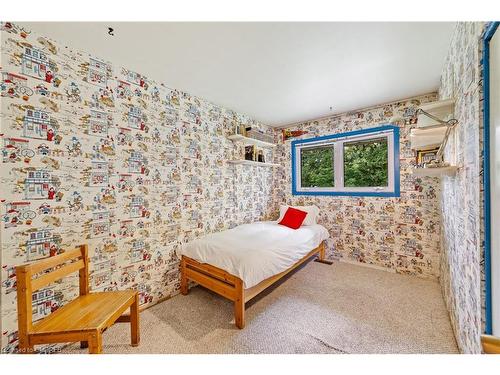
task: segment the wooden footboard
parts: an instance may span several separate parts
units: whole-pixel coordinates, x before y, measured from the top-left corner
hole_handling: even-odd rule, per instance
[[[184,295],[188,294],[188,281],[191,280],[234,302],[235,325],[241,329],[245,327],[245,303],[253,298],[265,289],[273,284],[313,256],[318,254],[320,259],[324,259],[325,253],[323,241],[318,247],[312,250],[304,257],[287,270],[271,277],[248,289],[243,289],[243,281],[239,278],[217,267],[205,263],[201,263],[191,258],[184,256],[181,259],[181,293]]]

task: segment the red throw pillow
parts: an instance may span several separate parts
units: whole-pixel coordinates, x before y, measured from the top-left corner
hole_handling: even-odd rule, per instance
[[[301,226],[307,215],[307,212],[303,211],[290,207],[289,207],[286,212],[283,218],[278,224],[286,226],[292,229],[297,229]]]

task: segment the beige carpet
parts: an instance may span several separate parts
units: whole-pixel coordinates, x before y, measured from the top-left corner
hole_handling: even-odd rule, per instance
[[[282,282],[247,304],[247,321],[245,330],[238,330],[232,323],[232,303],[200,287],[193,288],[188,296],[179,295],[141,312],[141,345],[136,348],[129,346],[129,324],[117,324],[104,333],[104,353],[457,353],[457,348],[438,283],[413,277],[395,274],[354,265],[336,262],[331,266],[314,262],[310,262]],[[64,349],[65,353],[86,353],[74,344]]]

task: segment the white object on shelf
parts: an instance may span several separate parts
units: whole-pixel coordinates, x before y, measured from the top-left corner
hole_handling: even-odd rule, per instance
[[[446,122],[453,118],[454,110],[454,99],[448,99],[446,100],[439,101],[423,104],[418,108],[441,120]],[[442,125],[442,124],[429,117],[422,113],[418,113],[417,128],[423,128],[431,126]]]
[[[447,167],[425,168],[412,168],[411,170],[413,175],[425,177],[425,176],[434,177],[442,176],[444,175],[451,176],[455,175],[456,172],[458,168],[457,166],[449,166]]]
[[[259,146],[265,148],[271,148],[276,147],[276,145],[272,143],[267,142],[252,138],[246,137],[242,135],[238,134],[234,134],[227,137],[227,138],[233,141],[244,142],[242,143]]]
[[[439,127],[430,129],[425,129],[415,128],[410,130],[410,136],[411,148],[417,150],[423,150],[435,148],[439,147],[444,140],[447,130],[446,126]]]
[[[269,167],[276,166],[280,166],[280,164],[263,162],[259,162],[247,160],[229,160],[226,162],[233,164],[239,164],[257,166],[262,166]]]

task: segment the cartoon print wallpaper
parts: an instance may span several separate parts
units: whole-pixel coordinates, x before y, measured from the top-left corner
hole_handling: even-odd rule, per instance
[[[345,261],[360,263],[401,273],[430,278],[438,278],[439,268],[440,217],[438,198],[440,187],[438,179],[426,177],[422,178],[413,176],[410,170],[415,164],[415,154],[410,148],[409,135],[410,127],[416,123],[415,110],[422,103],[438,100],[437,95],[432,93],[427,95],[355,112],[345,113],[322,119],[298,124],[285,130],[288,134],[306,138],[380,126],[388,123],[393,116],[402,117],[405,122],[400,124],[400,138],[401,194],[400,198],[360,197],[304,196],[291,194],[291,141],[298,138],[283,137],[284,132],[280,130],[276,131],[279,144],[275,152],[276,162],[286,166],[282,169],[277,169],[275,179],[277,187],[274,191],[274,199],[281,204],[316,204],[320,209],[320,223],[328,229],[330,237],[327,241],[328,256]]]
[[[2,352],[15,352],[17,344],[17,325],[15,265],[55,255],[70,247],[84,242],[89,244],[91,263],[91,290],[133,289],[139,290],[141,305],[153,304],[178,292],[179,286],[178,259],[175,252],[179,244],[208,233],[233,227],[242,223],[266,219],[272,215],[271,192],[273,175],[270,168],[228,164],[226,160],[243,158],[243,146],[226,139],[237,124],[244,123],[273,135],[272,130],[244,116],[183,92],[170,89],[148,77],[79,51],[74,50],[20,28],[14,23],[1,23],[1,111],[1,212]],[[42,318],[75,296],[78,290],[76,276],[33,293],[33,315],[35,320]],[[41,349],[50,352],[51,345]],[[269,151],[266,160],[273,159]]]
[[[441,201],[443,221],[443,235],[440,278],[444,297],[449,310],[452,324],[459,348],[465,353],[481,353],[480,336],[484,322],[484,279],[483,258],[484,244],[482,215],[483,211],[482,180],[482,118],[481,35],[485,27],[484,22],[459,22],[456,27],[442,73],[439,95],[441,99],[455,98],[455,117],[460,121],[447,147],[445,156],[450,160],[454,157],[459,169],[456,176],[443,178]]]

